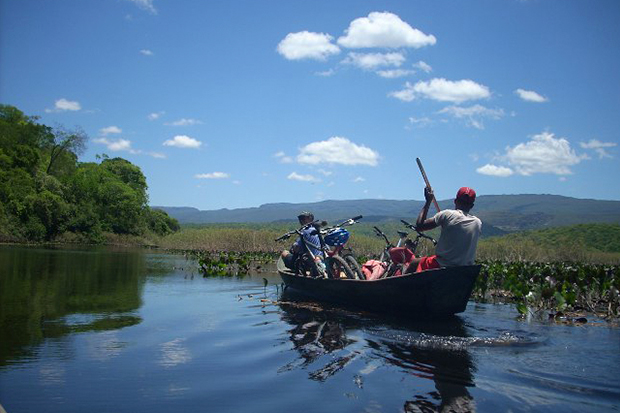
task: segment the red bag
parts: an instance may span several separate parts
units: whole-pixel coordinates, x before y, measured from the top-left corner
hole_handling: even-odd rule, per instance
[[[409,265],[415,257],[411,250],[405,247],[398,247],[390,249],[389,253],[392,261],[397,264],[404,264]]]
[[[380,261],[376,260],[370,260],[362,265],[362,270],[367,280],[374,280],[380,278],[386,270],[387,268],[386,264]]]

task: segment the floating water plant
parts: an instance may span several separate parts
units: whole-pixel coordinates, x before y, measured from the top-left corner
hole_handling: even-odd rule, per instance
[[[224,251],[186,251],[185,255],[189,258],[196,260],[199,266],[199,270],[204,277],[213,276],[240,276],[247,275],[252,268],[259,269],[264,264],[273,262],[276,259],[273,253],[244,252]]]
[[[474,299],[485,301],[507,300],[516,302],[518,311],[524,313],[530,310],[536,311],[544,309],[559,311],[574,311],[583,310],[609,317],[620,317],[620,266],[572,263],[549,263],[486,261],[481,263],[482,269],[475,286],[473,295]]]

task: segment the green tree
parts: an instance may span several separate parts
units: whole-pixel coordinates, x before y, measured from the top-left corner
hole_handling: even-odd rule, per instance
[[[86,133],[77,127],[70,131],[60,126],[54,129],[38,123],[38,118],[27,116],[15,107],[0,104],[0,238],[14,238],[37,241],[51,240],[66,231],[82,234],[92,241],[100,241],[104,232],[139,235],[149,230],[162,235],[178,230],[178,222],[161,211],[152,211],[148,206],[148,199],[146,178],[139,167],[122,158],[97,157],[102,163],[78,163],[78,156],[83,152],[87,139]]]
[[[165,211],[158,209],[153,209],[149,208],[146,214],[147,216],[147,223],[149,230],[159,235],[166,235],[177,231],[181,228],[177,220],[169,216]]]
[[[48,139],[44,146],[45,151],[48,159],[45,171],[47,174],[60,175],[72,173],[76,166],[78,156],[82,154],[86,147],[87,135],[81,128],[77,127],[73,130],[68,130],[62,127],[57,127],[48,135]]]

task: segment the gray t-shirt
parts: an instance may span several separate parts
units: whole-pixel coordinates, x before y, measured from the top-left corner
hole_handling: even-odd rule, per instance
[[[463,211],[446,209],[436,214],[433,218],[436,224],[441,227],[441,234],[436,247],[437,260],[442,267],[451,266],[455,266],[470,265],[474,264],[478,239],[481,232],[482,224],[480,219]]]

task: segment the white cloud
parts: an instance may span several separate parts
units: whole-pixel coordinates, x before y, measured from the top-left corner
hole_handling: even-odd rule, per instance
[[[480,129],[484,129],[483,119],[487,118],[496,120],[502,118],[505,112],[501,109],[490,109],[478,104],[469,107],[449,106],[439,111],[440,114],[446,114],[461,119],[466,119],[468,125]]]
[[[572,174],[570,167],[579,163],[588,156],[578,155],[571,147],[569,141],[564,138],[555,138],[553,133],[543,132],[543,133],[533,136],[530,141],[516,145],[514,148],[506,147],[506,153],[504,157],[508,162],[519,174],[527,176],[538,173],[547,173],[559,175],[567,175]]]
[[[518,89],[514,91],[522,100],[532,102],[541,103],[546,102],[549,100],[547,98],[541,95],[534,91],[531,91],[522,89]]]
[[[286,155],[283,151],[280,151],[274,154],[275,159],[276,158],[278,158],[281,163],[292,163],[293,161],[292,157]]]
[[[108,150],[116,152],[119,151],[125,151],[135,155],[141,154],[145,154],[154,158],[159,159],[165,159],[166,155],[162,153],[156,152],[144,152],[140,150],[133,149],[131,141],[122,138],[114,139],[109,139],[105,137],[93,139],[94,143],[102,144],[106,146]],[[121,133],[120,129],[113,126],[99,130],[105,135],[111,133]],[[107,134],[102,132],[107,129],[108,130]],[[116,128],[116,130],[111,128]],[[113,132],[108,131],[112,130]]]
[[[476,169],[476,172],[485,175],[500,177],[505,177],[513,175],[514,171],[508,167],[498,166],[491,164],[487,164],[483,166]]]
[[[586,142],[580,142],[580,146],[583,148],[587,149],[606,148],[614,147],[617,146],[617,143],[609,142],[603,142],[599,141],[596,139],[591,139],[590,141]]]
[[[395,52],[391,53],[359,53],[351,52],[341,63],[350,64],[366,70],[372,70],[381,67],[389,66],[398,67],[404,63],[406,59],[402,53]]]
[[[612,155],[608,153],[605,149],[601,148],[598,148],[594,150],[599,156],[600,159],[605,158],[613,159],[612,158],[614,157]]]
[[[417,125],[421,127],[424,127],[434,122],[430,119],[431,118],[425,117],[419,118],[411,117],[410,116],[409,121],[412,125]]]
[[[231,176],[227,173],[223,172],[213,172],[211,173],[196,174],[194,178],[203,179],[226,179],[230,177]]]
[[[325,176],[330,176],[334,173],[332,171],[328,171],[323,169],[319,169],[318,172]]]
[[[176,121],[168,123],[165,123],[165,125],[170,126],[191,126],[204,123],[202,121],[190,118],[183,118]]]
[[[397,78],[411,75],[415,74],[415,70],[397,69],[393,69],[391,70],[385,70],[377,71],[376,73],[380,76],[384,78]]]
[[[138,153],[138,151],[133,150],[131,147],[131,142],[128,140],[120,138],[116,140],[110,140],[106,138],[99,138],[92,140],[96,143],[102,144],[106,145],[109,150],[114,151],[127,151],[133,153]]]
[[[153,5],[153,0],[128,0],[135,4],[140,8],[149,12],[153,14],[157,14],[157,11]]]
[[[291,180],[295,180],[305,182],[320,182],[320,179],[308,174],[304,175],[296,173],[297,172],[293,172],[287,176],[287,179]]]
[[[159,112],[157,112],[151,113],[147,116],[148,120],[152,121],[156,120],[161,117],[161,116],[165,114],[164,110]]]
[[[325,71],[315,72],[315,75],[324,77],[328,77],[333,76],[336,72],[333,68]]]
[[[115,126],[110,126],[108,127],[107,127],[100,129],[99,133],[104,136],[106,136],[110,134],[120,134],[122,131],[119,127]]]
[[[432,67],[425,62],[424,61],[420,61],[412,65],[415,68],[421,70],[427,73],[429,73],[432,71]]]
[[[297,157],[298,162],[304,164],[317,164],[321,163],[351,165],[363,165],[376,166],[379,158],[379,154],[373,150],[363,145],[358,145],[343,137],[332,137],[325,141],[320,141],[311,143],[300,149],[300,153]]]
[[[77,111],[81,110],[81,106],[79,102],[75,101],[70,101],[64,98],[55,101],[54,109],[45,109],[45,112],[49,113],[58,112],[73,111]]]
[[[408,82],[407,82],[404,89],[403,89],[399,91],[390,92],[387,96],[393,97],[400,100],[405,102],[409,102],[413,101],[416,97],[416,95],[412,85]]]
[[[600,159],[607,158],[613,158],[613,156],[607,152],[605,148],[611,148],[617,146],[617,143],[609,142],[602,142],[595,139],[592,139],[586,143],[580,141],[580,146],[585,149],[592,149],[598,154]]]
[[[162,144],[165,146],[170,146],[182,148],[199,148],[202,144],[202,142],[188,136],[184,135],[176,135],[172,140],[167,140]]]
[[[154,54],[151,50],[147,49],[144,49],[140,50],[140,53],[146,56],[153,56]]]
[[[358,183],[366,181],[364,180],[366,179],[360,176],[359,176],[353,179],[354,184],[355,183]]]
[[[438,101],[447,102],[459,103],[470,100],[484,99],[490,97],[490,92],[488,87],[479,84],[471,80],[450,81],[443,78],[436,78],[429,81],[420,81],[413,85],[407,81],[403,90],[389,93],[389,96],[397,98],[404,101],[411,101],[418,97],[422,97]]]
[[[333,37],[328,34],[303,31],[302,32],[290,33],[278,44],[277,51],[288,60],[298,60],[307,59],[324,60],[328,57],[340,53],[340,48],[332,43]]]
[[[149,152],[148,155],[154,158],[159,159],[166,159],[166,155],[162,153],[154,152]]]
[[[344,36],[340,37],[337,42],[341,46],[349,48],[358,48],[385,47],[389,48],[408,47],[418,48],[436,43],[436,38],[432,35],[427,35],[421,31],[412,27],[398,16],[388,12],[372,12],[366,17],[358,18],[351,22]]]

